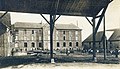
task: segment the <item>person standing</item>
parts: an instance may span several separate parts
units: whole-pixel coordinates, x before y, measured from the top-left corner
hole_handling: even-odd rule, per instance
[[[117,47],[115,50],[115,57],[118,58],[119,53]]]

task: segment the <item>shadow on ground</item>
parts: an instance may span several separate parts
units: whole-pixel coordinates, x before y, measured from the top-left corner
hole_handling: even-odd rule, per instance
[[[50,63],[50,61],[49,57],[44,57],[46,56],[41,57],[31,56],[15,56],[17,57],[13,56],[15,57],[0,57],[0,68],[8,67],[11,66],[15,66],[23,64],[21,65],[23,65],[35,63]],[[109,57],[108,59],[104,60],[103,57],[101,57],[97,58],[97,61],[95,62],[92,61],[92,57],[77,57],[63,56],[58,57],[60,56],[56,57],[55,58],[55,62],[58,63],[66,63],[79,62],[94,63],[110,64],[119,64],[119,58],[117,58]]]

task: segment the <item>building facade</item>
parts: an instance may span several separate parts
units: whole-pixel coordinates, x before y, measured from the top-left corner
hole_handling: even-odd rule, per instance
[[[14,24],[13,27],[12,32],[13,36],[12,40],[13,38],[13,43],[12,48],[13,48],[17,51],[24,52],[32,50],[50,50],[50,34],[49,25],[47,24],[31,23],[24,23],[18,22]],[[73,24],[56,24],[54,29],[53,36],[53,49],[56,50],[77,50],[81,49],[82,44],[80,43],[82,43],[81,40],[81,29]]]
[[[28,23],[22,23],[18,22],[14,24],[13,27],[12,31],[13,37],[13,42],[14,46],[13,44],[13,49],[17,50],[15,51],[25,52],[31,50],[37,50],[42,49],[43,46],[42,45],[43,41],[42,36],[42,24]]]
[[[82,40],[81,35],[81,29],[73,24],[56,24],[54,28],[53,37],[53,49],[56,50],[80,50],[82,45],[81,42],[82,44],[81,38]],[[49,25],[45,25],[43,30],[44,32],[43,36],[44,35],[43,37],[44,41],[44,45],[45,49],[51,50],[50,49],[50,34]]]

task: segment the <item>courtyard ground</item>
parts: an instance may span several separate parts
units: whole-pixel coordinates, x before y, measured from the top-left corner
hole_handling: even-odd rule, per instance
[[[103,54],[97,54],[97,61],[95,62],[92,61],[92,55],[90,54],[83,53],[85,54],[71,54],[68,56],[64,54],[65,55],[54,55],[55,62],[57,62],[54,64],[58,63],[56,64],[63,63],[91,63],[106,64],[119,64],[120,60],[120,58],[115,58],[115,56],[113,55],[108,55],[106,60],[104,60]],[[0,57],[0,68],[3,68],[13,66],[14,67],[15,66],[24,65],[39,64],[49,64],[50,62],[50,55],[44,55],[40,56],[15,56],[11,57],[13,56],[7,57]]]

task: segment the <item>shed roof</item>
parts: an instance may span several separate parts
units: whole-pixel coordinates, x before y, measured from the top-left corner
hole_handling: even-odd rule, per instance
[[[94,16],[98,14],[111,0],[0,0],[0,10],[3,11],[19,12],[33,13],[44,14],[52,14],[65,15],[80,16]]]
[[[99,31],[98,33],[97,31],[96,38],[96,42],[101,42],[103,37],[103,31]],[[83,42],[92,42],[93,40],[92,36],[93,38],[93,34],[92,34],[86,38]]]
[[[7,14],[3,16],[0,20],[0,22],[2,22],[5,26],[10,27],[11,26],[11,22],[10,13],[7,13]],[[3,14],[5,13],[0,13],[0,18]]]
[[[109,37],[109,41],[120,41],[120,28],[118,29],[112,29],[107,31],[114,31],[114,32],[110,38]]]
[[[9,28],[11,25],[10,14],[8,12],[5,16],[0,19],[0,35],[1,35],[6,32],[8,26]],[[0,13],[0,18],[3,14],[4,13]]]

